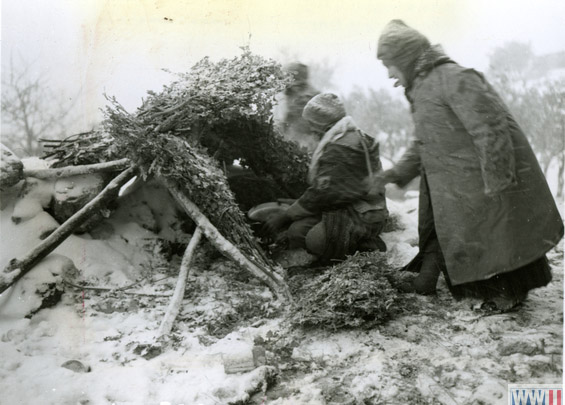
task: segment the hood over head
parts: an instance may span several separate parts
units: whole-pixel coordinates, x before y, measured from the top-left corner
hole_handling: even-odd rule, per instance
[[[388,23],[381,34],[378,41],[377,58],[400,69],[405,76],[409,81],[412,79],[415,62],[421,54],[431,47],[430,41],[421,33],[405,24],[402,20],[396,19]]]

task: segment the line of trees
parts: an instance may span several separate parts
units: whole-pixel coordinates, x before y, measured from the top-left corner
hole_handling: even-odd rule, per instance
[[[490,56],[490,66],[487,73],[493,84],[510,109],[527,136],[547,178],[551,175],[550,170],[556,164],[557,188],[557,196],[562,198],[564,190],[565,155],[565,51],[543,56],[537,56],[532,50],[530,45],[517,42],[511,42],[502,47],[496,48]]]

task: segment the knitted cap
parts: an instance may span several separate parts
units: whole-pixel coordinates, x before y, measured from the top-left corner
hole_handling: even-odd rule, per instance
[[[417,59],[420,54],[431,46],[429,40],[423,35],[416,30],[408,26],[401,20],[396,19],[389,22],[384,29],[378,41],[377,59],[388,61],[395,66],[404,70]]]
[[[338,96],[332,93],[323,93],[315,96],[308,102],[304,108],[302,115],[305,119],[319,128],[325,128],[333,124],[346,116],[345,108]]]

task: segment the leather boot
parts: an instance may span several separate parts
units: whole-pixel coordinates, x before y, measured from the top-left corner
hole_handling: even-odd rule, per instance
[[[441,271],[441,269],[437,261],[434,253],[426,253],[424,255],[420,271],[417,277],[408,285],[404,284],[399,288],[405,292],[412,292],[424,295],[433,294],[436,292],[436,287]]]

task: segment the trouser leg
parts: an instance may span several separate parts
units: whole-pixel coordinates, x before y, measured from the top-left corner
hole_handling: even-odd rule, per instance
[[[307,234],[305,239],[306,249],[311,253],[318,256],[322,256],[326,248],[326,230],[325,226],[323,222],[318,222],[315,226],[311,228]]]
[[[313,227],[321,221],[321,218],[317,217],[307,217],[302,219],[301,219],[294,222],[290,225],[287,231],[287,235],[289,243],[289,249],[307,248],[306,241],[306,236]]]

